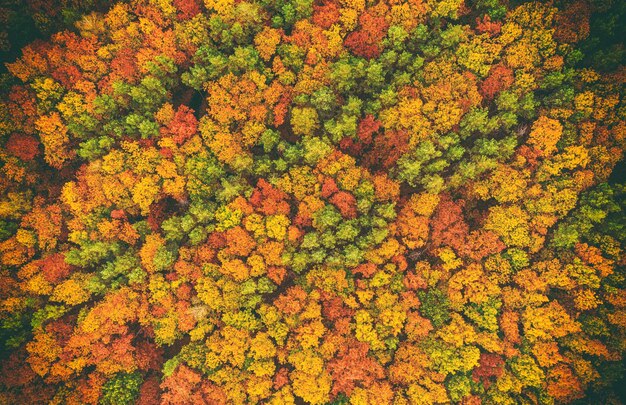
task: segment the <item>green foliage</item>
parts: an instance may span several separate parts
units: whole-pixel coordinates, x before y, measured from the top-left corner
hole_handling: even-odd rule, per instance
[[[123,404],[134,404],[138,396],[140,387],[143,380],[142,375],[136,372],[134,373],[119,373],[110,379],[103,385],[100,403],[104,405]]]
[[[432,326],[439,327],[446,323],[450,318],[450,313],[449,309],[450,305],[448,298],[440,289],[430,289],[427,291],[423,291],[417,292],[421,302],[420,312],[434,324]]]

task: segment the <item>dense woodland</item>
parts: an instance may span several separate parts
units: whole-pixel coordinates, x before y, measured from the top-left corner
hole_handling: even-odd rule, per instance
[[[0,404],[371,404],[619,404],[626,350],[626,201],[626,125],[624,49],[626,2],[617,0],[539,1],[473,0],[177,0],[82,1],[5,0],[0,3],[0,49],[7,62],[0,79]]]

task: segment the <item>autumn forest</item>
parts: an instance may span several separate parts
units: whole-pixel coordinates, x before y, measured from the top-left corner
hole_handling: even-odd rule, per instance
[[[493,405],[626,404],[626,293],[626,206],[625,1],[609,0],[1,0],[0,5],[0,275],[0,404],[207,405],[235,404],[388,405],[436,404]]]

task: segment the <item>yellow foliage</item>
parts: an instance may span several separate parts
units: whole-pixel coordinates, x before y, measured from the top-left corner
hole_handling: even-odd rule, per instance
[[[256,335],[250,342],[250,352],[254,359],[268,359],[274,357],[276,353],[276,349],[268,334],[261,332]]]
[[[320,320],[316,320],[309,323],[298,328],[298,332],[297,339],[302,347],[305,349],[318,347],[319,343],[319,339],[323,336],[326,331],[326,329]]]
[[[410,134],[410,146],[414,146],[429,135],[430,123],[421,113],[424,102],[419,98],[404,98],[399,101],[397,105],[388,109],[381,111],[380,118],[385,128],[407,130]]]
[[[164,345],[168,345],[173,343],[176,339],[178,335],[177,326],[177,318],[175,314],[171,310],[165,317],[159,318],[153,323],[153,327],[155,335],[155,339],[159,344]]]
[[[432,215],[439,202],[439,195],[428,193],[421,193],[417,194],[412,194],[410,201],[411,206],[417,214],[429,217]]]
[[[35,233],[31,231],[29,231],[25,229],[19,228],[15,236],[17,242],[29,248],[33,248],[37,243],[37,239]]]
[[[55,287],[50,300],[60,302],[70,305],[77,305],[87,301],[90,297],[90,293],[86,291],[78,280],[73,278],[64,281]]]
[[[380,247],[371,251],[366,254],[366,259],[370,261],[375,264],[383,264],[387,260],[391,259],[395,255],[401,247],[400,243],[394,238],[391,238],[384,241],[380,246]]]
[[[593,309],[599,306],[603,302],[597,298],[596,294],[592,291],[587,289],[583,289],[575,293],[574,299],[574,303],[577,309],[584,311]]]
[[[450,403],[445,387],[443,385],[435,383],[430,378],[420,381],[421,384],[414,383],[409,386],[406,392],[411,404],[422,405],[439,404]]]
[[[429,6],[430,10],[431,16],[435,18],[442,17],[449,17],[456,20],[459,9],[463,3],[463,0],[426,0],[425,3]]]
[[[69,138],[67,134],[67,128],[63,123],[58,113],[55,112],[49,115],[43,115],[39,117],[35,123],[36,128],[40,135],[41,142],[44,146],[45,160],[52,166],[58,169],[62,167],[65,162],[73,157],[74,152],[69,149]]]
[[[150,205],[155,202],[160,190],[158,183],[159,181],[159,176],[145,176],[133,187],[132,194],[132,199],[135,204],[137,204],[143,215],[147,215],[149,213]]]
[[[281,389],[274,393],[268,401],[268,405],[291,405],[295,404],[295,399],[292,393],[289,384]]]
[[[246,263],[250,268],[250,274],[256,277],[260,276],[266,273],[266,268],[265,263],[263,257],[257,254],[253,254],[247,258]]]
[[[384,343],[380,339],[374,328],[373,318],[366,310],[358,310],[354,317],[356,323],[355,330],[355,336],[359,341],[369,343],[372,350],[379,350],[385,347]]]
[[[156,234],[150,234],[146,237],[146,241],[141,248],[139,253],[143,267],[151,273],[154,273],[157,269],[154,262],[154,258],[158,250],[164,246],[165,246],[165,241],[160,235],[155,233]]]
[[[465,321],[461,315],[453,313],[451,322],[443,327],[437,332],[437,336],[445,342],[459,348],[465,345],[468,345],[476,342],[477,338],[476,332],[472,326]]]
[[[52,362],[55,361],[62,352],[62,348],[57,343],[53,336],[41,330],[36,330],[33,339],[26,345],[26,349],[30,355],[27,359],[34,372],[43,377],[49,372]]]
[[[287,234],[287,228],[290,224],[289,219],[284,215],[280,214],[278,215],[274,215],[267,217],[265,222],[266,232],[267,236],[280,241],[284,240]]]
[[[500,294],[500,287],[495,283],[484,273],[480,264],[476,263],[472,263],[456,273],[451,277],[448,283],[450,300],[455,303],[463,304],[470,302],[480,305],[488,300],[492,296],[496,296]]]
[[[249,278],[249,268],[244,262],[239,259],[234,259],[223,262],[220,268],[220,272],[225,275],[231,276],[237,281],[243,281]]]
[[[479,76],[484,77],[490,72],[491,66],[501,53],[502,47],[499,42],[490,42],[488,34],[476,35],[468,42],[463,42],[459,47],[457,54],[459,58],[459,63],[472,71],[477,73]]]
[[[0,201],[0,217],[5,218],[20,218],[21,216],[20,212],[24,212],[30,210],[31,204],[30,199],[28,193],[8,192]]]
[[[228,206],[223,206],[215,212],[215,216],[217,223],[216,230],[223,231],[234,227],[240,224],[242,219],[243,213],[240,209],[233,209]]]
[[[457,268],[463,264],[462,260],[456,256],[455,252],[449,247],[438,249],[437,253],[438,257],[443,261],[443,269],[449,271]]]
[[[529,215],[517,205],[507,206],[498,205],[490,208],[488,217],[485,225],[485,229],[494,231],[507,245],[512,246],[526,247],[531,245],[531,238],[529,232],[528,225]]]
[[[560,139],[562,134],[563,128],[559,121],[544,116],[540,116],[534,123],[531,131],[529,135],[528,144],[534,146],[546,156],[553,154],[556,150],[556,145]]]
[[[234,0],[204,0],[205,7],[210,10],[214,10],[220,15],[226,17],[231,16],[234,10],[234,6],[235,2]]]
[[[539,308],[529,307],[525,310],[522,319],[526,338],[532,342],[539,340],[547,340],[553,338],[560,338],[580,331],[580,326],[578,322],[574,321],[561,305],[557,301],[552,301],[547,305]]]
[[[22,284],[21,288],[25,291],[29,292],[36,295],[48,295],[52,292],[53,288],[48,281],[44,277],[43,273],[37,273],[32,277]]]
[[[269,61],[275,52],[277,46],[281,40],[281,35],[279,31],[275,29],[266,26],[266,27],[255,36],[254,42],[257,50],[262,59],[266,61]]]
[[[120,173],[124,170],[125,158],[124,153],[119,150],[112,150],[102,158],[101,168],[105,174],[116,174]]]
[[[321,405],[327,403],[329,400],[329,394],[332,381],[329,374],[325,371],[316,376],[302,371],[296,370],[291,373],[290,377],[292,381],[293,390],[294,394],[302,398],[303,400],[312,405]]]
[[[396,336],[400,334],[404,326],[407,316],[407,314],[404,310],[400,305],[396,305],[393,307],[382,310],[379,316],[380,321],[380,325],[384,326],[390,330],[391,335]]]

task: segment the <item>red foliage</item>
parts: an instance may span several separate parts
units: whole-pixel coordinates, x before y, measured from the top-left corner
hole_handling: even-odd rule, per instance
[[[78,379],[76,386],[76,391],[70,394],[70,398],[80,398],[81,403],[90,404],[97,404],[100,396],[103,384],[106,382],[106,377],[102,374],[98,372],[90,372],[87,377]],[[71,403],[72,401],[67,401]]]
[[[447,245],[459,250],[464,249],[464,245],[469,231],[469,226],[464,221],[462,209],[464,205],[464,200],[452,201],[448,196],[444,196],[441,200],[431,221],[432,235],[432,242],[433,246]]]
[[[512,69],[504,65],[500,64],[492,67],[488,77],[480,84],[480,92],[487,100],[491,100],[501,91],[505,90],[513,84],[514,78]]]
[[[306,292],[301,286],[295,286],[288,289],[286,293],[282,294],[273,302],[277,309],[285,314],[290,315],[294,315],[302,311],[304,307],[308,294]]]
[[[482,21],[480,18],[476,18],[477,23],[476,28],[480,33],[488,33],[493,36],[500,34],[502,24],[499,22],[492,22],[489,15],[484,15]]]
[[[51,72],[51,76],[62,85],[67,88],[69,88],[75,83],[83,79],[83,75],[78,67],[74,65],[67,64],[58,67],[55,71]]]
[[[332,321],[335,321],[342,318],[349,317],[353,315],[354,311],[346,306],[342,300],[342,299],[336,296],[329,296],[324,298],[326,299],[323,302],[323,313],[325,317]]]
[[[341,149],[354,156],[361,154],[365,148],[370,146],[372,144],[373,136],[380,128],[381,123],[372,116],[368,114],[367,116],[360,121],[357,130],[357,134],[358,140],[348,137],[343,138],[340,143]]]
[[[163,317],[168,313],[168,309],[161,305],[157,304],[156,304],[151,307],[151,313],[155,318],[159,318]]]
[[[110,62],[111,74],[109,84],[111,84],[118,79],[123,79],[132,83],[136,82],[138,71],[136,61],[136,53],[134,50],[127,48],[123,48],[117,52],[115,56]]]
[[[272,266],[267,269],[267,277],[271,280],[279,286],[282,282],[286,274],[286,271],[284,267],[278,267]]]
[[[177,15],[178,19],[183,20],[187,20],[192,18],[198,14],[202,11],[200,4],[197,0],[174,0],[174,5],[178,11]]]
[[[26,361],[27,356],[25,351],[21,350],[22,351],[17,351],[11,354],[7,360],[0,363],[0,384],[9,387],[19,387],[27,384],[35,379],[36,375]]]
[[[567,6],[565,10],[557,15],[556,20],[557,27],[553,36],[558,40],[567,43],[574,43],[586,38],[589,34],[590,30],[590,24],[589,20],[590,16],[590,8],[586,1],[576,1]]]
[[[326,177],[328,178],[325,178],[321,188],[321,193],[322,197],[327,198],[338,191],[339,191],[338,187],[334,179],[330,177]]]
[[[312,21],[315,25],[319,26],[324,29],[328,29],[335,23],[339,21],[340,16],[339,7],[336,2],[332,1],[328,1],[321,5],[313,5],[314,9],[312,17]]]
[[[391,168],[404,153],[408,151],[409,145],[409,135],[407,131],[385,131],[384,133],[375,137],[373,141],[373,147],[369,152],[365,154],[363,164],[368,167],[377,167],[384,170]]]
[[[139,139],[137,142],[138,145],[142,148],[150,148],[155,146],[155,140],[153,139]]]
[[[223,247],[226,246],[226,239],[224,235],[224,233],[218,232],[214,232],[210,234],[207,240],[208,245],[213,248],[218,249]]]
[[[185,284],[182,284],[177,288],[175,293],[177,298],[181,300],[189,301],[191,298],[193,289],[192,285],[188,283],[183,283]]]
[[[280,368],[274,377],[274,384],[273,388],[277,390],[281,388],[289,382],[289,372],[287,368]]]
[[[139,396],[137,400],[137,405],[158,405],[160,402],[160,398],[161,392],[159,379],[155,377],[150,378],[145,380],[140,389]]]
[[[365,277],[368,278],[375,274],[378,270],[375,264],[371,263],[365,263],[359,265],[353,269],[352,270],[353,273],[357,274],[361,274]]]
[[[220,388],[202,378],[201,374],[184,365],[180,365],[172,375],[164,380],[161,386],[163,393],[160,403],[164,405],[193,404],[217,404],[228,403],[227,397],[224,391]]]
[[[195,263],[200,265],[206,263],[212,262],[216,255],[215,249],[213,249],[209,243],[207,243],[200,246],[195,253],[194,260]]]
[[[65,346],[70,339],[71,336],[74,329],[73,322],[75,322],[76,318],[77,317],[73,316],[50,321],[44,328],[46,332],[55,337],[56,343],[60,346]]]
[[[310,215],[300,212],[294,217],[293,224],[301,228],[311,226],[312,222],[312,218]]]
[[[371,11],[367,11],[360,16],[359,21],[360,25],[358,30],[351,32],[344,41],[344,45],[351,50],[353,54],[369,59],[378,57],[382,51],[380,44],[386,33],[389,26],[384,17],[380,16],[375,16]]]
[[[171,149],[169,148],[161,148],[160,150],[159,148],[159,152],[164,158],[168,159],[172,159],[174,155]]]
[[[258,179],[257,187],[253,192],[249,200],[250,204],[264,214],[269,215],[281,214],[288,215],[290,211],[290,206],[286,201],[288,197],[287,194],[279,190],[273,186],[264,179]]]
[[[44,13],[45,15],[52,16],[56,15],[62,10],[59,6],[60,3],[51,2],[44,0],[25,0],[29,8],[33,13]]]
[[[32,369],[27,361],[27,352],[22,349],[13,353],[6,359],[0,363],[0,387],[3,403],[12,404],[35,404],[50,403],[57,388],[52,385],[44,385],[40,383],[41,381]]]
[[[157,232],[167,213],[167,200],[163,199],[153,204],[150,207],[149,214],[147,218],[147,221],[152,231]]]
[[[408,264],[405,256],[403,255],[397,255],[391,258],[392,261],[397,267],[400,272],[403,272],[408,268]]]
[[[403,153],[407,151],[409,147],[409,134],[405,131],[386,131],[382,134],[378,133],[382,124],[371,115],[367,115],[359,123],[357,131],[357,140],[349,137],[345,137],[340,141],[339,146],[342,150],[353,156],[359,156],[363,155],[363,165],[372,168],[377,168],[386,170],[393,166]]]
[[[227,254],[241,256],[245,257],[249,255],[254,248],[256,244],[255,240],[252,237],[246,230],[239,226],[229,229],[224,233],[227,243],[227,248],[224,250]]]
[[[4,148],[11,154],[25,161],[30,161],[36,157],[39,153],[39,142],[33,137],[28,135],[22,134],[12,134],[9,138]]]
[[[178,109],[170,123],[163,130],[163,134],[172,136],[175,142],[180,145],[196,133],[198,129],[198,122],[194,114],[194,110],[183,105],[181,105]]]
[[[476,382],[482,382],[486,389],[491,383],[490,379],[493,377],[497,378],[501,376],[504,370],[504,361],[500,355],[489,353],[481,353],[478,367],[473,370],[472,377]]]
[[[372,140],[372,136],[380,129],[381,125],[380,121],[376,120],[376,118],[370,114],[367,114],[360,122],[358,126],[357,133],[358,138],[363,142],[370,144]]]
[[[407,272],[404,278],[403,283],[406,288],[410,290],[425,289],[428,287],[427,282],[422,275],[411,272]]]
[[[135,356],[138,367],[143,370],[159,370],[163,361],[163,349],[157,346],[146,339],[137,339]]]
[[[532,171],[534,171],[540,162],[541,152],[537,149],[533,147],[529,147],[528,145],[523,145],[518,149],[517,153],[525,159],[528,167]]]
[[[136,362],[134,358],[135,348],[132,343],[134,335],[130,334],[120,335],[115,335],[112,333],[100,340],[94,341],[89,344],[89,354],[90,352],[89,362],[94,365],[103,364],[114,364],[127,369],[131,369],[136,366]],[[85,346],[82,350],[86,350]]]
[[[23,87],[13,86],[9,94],[9,99],[11,102],[8,106],[9,113],[13,122],[19,122],[26,133],[35,134],[35,127],[34,123],[37,116],[37,109],[34,96],[33,94]]]
[[[507,247],[494,232],[481,230],[471,232],[468,237],[465,246],[459,249],[459,253],[461,256],[465,256],[477,261],[481,260],[487,256],[501,251]]]
[[[116,209],[118,210],[112,210],[111,214],[111,218],[114,219],[126,219],[127,217],[125,211],[120,209]]]
[[[360,142],[356,141],[352,138],[348,137],[344,137],[339,143],[339,146],[341,150],[353,156],[356,156],[361,154],[364,144]]]
[[[330,202],[335,205],[342,215],[346,218],[354,219],[357,215],[357,205],[356,198],[351,194],[347,192],[343,191],[339,191],[330,198]]]
[[[55,284],[67,277],[71,273],[72,267],[65,262],[64,255],[60,253],[55,253],[45,258],[40,261],[41,268],[45,279],[50,283]]]
[[[281,96],[278,103],[274,106],[273,111],[274,123],[273,121],[274,126],[278,127],[284,124],[287,113],[289,109],[289,106],[291,102],[291,96],[288,92],[284,92]]]
[[[368,357],[369,345],[365,343],[356,341],[352,341],[340,346],[339,353],[328,364],[327,368],[334,383],[330,394],[335,395],[342,392],[349,396],[357,384],[367,387],[371,385],[375,380],[383,378],[385,374],[381,365],[376,361]]]

